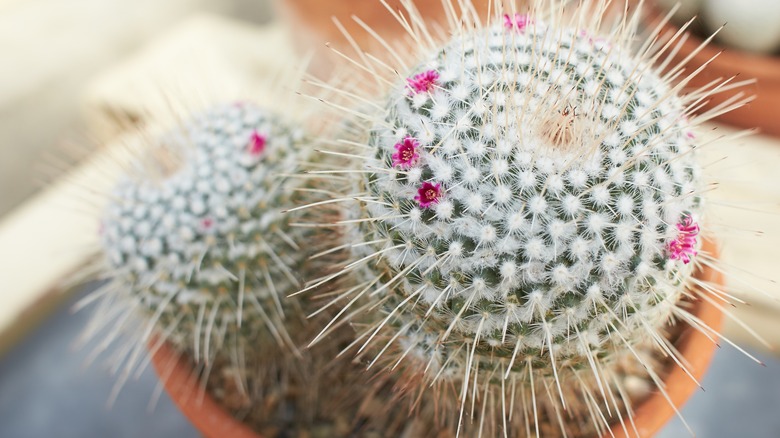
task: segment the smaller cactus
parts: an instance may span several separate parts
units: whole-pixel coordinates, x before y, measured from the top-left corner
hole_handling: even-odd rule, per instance
[[[167,342],[193,364],[193,373],[215,401],[263,435],[311,431],[314,437],[375,436],[385,431],[398,435],[407,429],[405,411],[375,418],[366,406],[385,406],[392,397],[392,379],[370,379],[360,365],[347,359],[333,360],[343,347],[354,341],[354,332],[348,326],[332,327],[330,339],[311,349],[301,349],[333,315],[302,299],[287,297],[301,287],[300,277],[329,272],[345,251],[329,251],[310,261],[306,260],[329,236],[315,234],[317,229],[293,226],[296,220],[311,220],[339,213],[326,204],[297,213],[294,207],[305,199],[311,203],[317,190],[328,190],[326,186],[311,187],[309,178],[300,176],[301,166],[317,166],[308,162],[307,138],[300,129],[286,124],[281,118],[253,105],[244,103],[214,107],[194,116],[181,127],[155,138],[132,164],[137,172],[124,175],[114,189],[102,220],[101,236],[110,282],[104,286],[107,315],[122,315],[118,321],[102,321],[114,330],[129,329],[134,340],[118,388],[137,365],[149,343]],[[124,323],[140,312],[141,328]]]
[[[125,175],[114,191],[102,221],[102,245],[110,267],[111,287],[119,290],[149,317],[144,339],[152,333],[165,334],[165,339],[200,362],[208,362],[218,353],[237,361],[268,354],[263,347],[269,339],[293,351],[297,349],[284,323],[287,317],[300,321],[304,319],[297,305],[283,299],[299,285],[299,269],[306,257],[295,242],[303,240],[289,224],[290,217],[283,213],[301,180],[287,177],[294,174],[302,160],[304,135],[301,129],[287,125],[276,116],[251,104],[240,103],[215,107],[195,116],[183,126],[160,137],[144,151],[137,165],[139,172]]]

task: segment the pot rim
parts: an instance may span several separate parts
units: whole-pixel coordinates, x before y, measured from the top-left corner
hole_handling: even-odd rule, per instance
[[[186,356],[178,352],[166,342],[159,342],[153,339],[149,342],[152,363],[169,396],[196,429],[202,433],[205,438],[263,438],[248,426],[235,418],[212,398],[210,394],[201,385],[197,373],[194,373]]]

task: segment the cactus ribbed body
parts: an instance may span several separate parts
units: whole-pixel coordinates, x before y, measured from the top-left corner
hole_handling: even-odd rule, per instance
[[[127,175],[117,186],[103,220],[103,247],[113,271],[113,279],[149,314],[160,329],[171,333],[167,339],[182,349],[193,352],[197,361],[221,347],[223,339],[229,339],[232,346],[241,345],[242,354],[264,354],[243,346],[256,342],[260,333],[281,343],[287,342],[281,322],[288,304],[283,302],[284,295],[298,287],[298,268],[305,257],[297,247],[283,209],[289,206],[294,182],[286,177],[295,172],[300,161],[301,131],[287,126],[275,117],[248,104],[233,104],[214,108],[194,117],[181,128],[164,135],[144,153],[154,154],[153,162],[163,173],[157,178],[149,178],[149,164],[142,164],[144,171],[141,175]]]

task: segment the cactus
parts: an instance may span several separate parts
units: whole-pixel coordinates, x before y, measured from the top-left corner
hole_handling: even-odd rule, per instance
[[[278,117],[250,104],[240,103],[215,107],[196,115],[183,126],[156,139],[134,164],[139,172],[125,175],[116,186],[102,221],[102,244],[109,266],[110,288],[115,289],[147,315],[147,328],[141,337],[147,341],[152,334],[161,335],[178,349],[191,355],[197,363],[208,364],[216,355],[223,355],[241,366],[252,356],[267,355],[263,346],[273,342],[282,345],[289,351],[297,351],[297,346],[287,331],[285,318],[305,320],[296,302],[285,302],[284,297],[299,286],[300,268],[306,256],[295,243],[303,238],[289,224],[291,218],[283,213],[301,180],[285,177],[296,172],[304,158],[302,130],[285,124]]]
[[[333,358],[355,338],[350,327],[333,328],[329,341],[309,350],[301,348],[332,315],[305,299],[287,297],[301,287],[300,278],[330,271],[344,251],[330,251],[308,260],[329,237],[309,228],[295,226],[294,222],[339,213],[326,205],[296,213],[295,205],[320,199],[315,191],[328,189],[326,185],[313,186],[298,172],[318,164],[309,162],[310,145],[302,130],[271,112],[246,102],[213,107],[190,117],[183,125],[162,135],[149,135],[131,160],[130,172],[121,176],[106,204],[100,232],[105,276],[110,280],[88,299],[102,298],[90,331],[93,337],[101,335],[101,350],[123,330],[130,342],[120,346],[116,367],[122,371],[112,398],[132,373],[143,368],[147,348],[153,353],[165,341],[190,363],[201,387],[226,410],[265,436],[306,432],[315,437],[352,436],[377,436],[383,432],[399,435],[419,424],[408,425],[405,411],[373,418],[370,408],[387,404],[393,379],[370,379],[359,364]],[[160,378],[167,379],[164,363]]]
[[[353,308],[376,310],[360,317],[367,326],[360,338],[360,352],[373,351],[371,364],[382,363],[391,370],[403,369],[415,398],[429,386],[443,390],[458,386],[455,394],[432,396],[445,412],[443,418],[461,433],[470,427],[488,436],[551,433],[544,424],[557,424],[560,434],[604,432],[615,419],[630,429],[631,386],[637,381],[652,381],[664,393],[657,356],[667,355],[681,367],[685,366],[665,335],[671,321],[693,319],[679,303],[688,290],[700,248],[699,229],[703,208],[701,170],[695,160],[697,142],[688,113],[723,83],[683,96],[670,80],[681,67],[664,76],[651,62],[669,48],[650,40],[637,51],[632,44],[640,14],[617,18],[611,28],[605,16],[608,2],[586,1],[570,10],[534,1],[526,13],[506,13],[482,26],[466,1],[464,16],[450,18],[453,36],[442,44],[428,30],[409,27],[413,47],[378,55],[354,61],[362,67],[343,95],[359,104],[361,109],[347,111],[354,121],[341,143],[352,147],[336,152],[354,159],[342,172],[353,177],[344,203],[346,219],[335,224],[351,229],[353,258],[340,272],[310,286],[353,274],[357,285],[338,297],[342,315],[367,313]],[[417,23],[414,8],[407,3],[410,22]],[[466,422],[469,411],[480,419]]]

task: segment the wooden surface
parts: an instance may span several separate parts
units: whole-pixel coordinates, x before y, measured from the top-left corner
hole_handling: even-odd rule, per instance
[[[218,95],[230,98],[248,90],[260,89],[264,81],[291,65],[292,45],[280,27],[255,28],[208,16],[199,16],[175,29],[134,57],[122,63],[98,78],[85,96],[85,110],[90,116],[90,126],[95,136],[115,139],[113,143],[71,174],[22,206],[0,223],[0,339],[22,326],[51,300],[45,297],[85,261],[85,243],[97,230],[96,219],[79,208],[84,193],[105,191],[110,183],[110,165],[117,160],[110,158],[122,141],[130,141],[137,126],[160,121],[172,113],[164,92],[184,92],[188,86],[198,85],[198,93],[192,93],[193,105],[207,101]],[[780,273],[780,139],[762,135],[749,137],[705,147],[702,152],[708,175],[720,182],[711,195],[711,211],[707,223],[723,244],[723,259],[729,272],[727,283],[735,295],[750,302],[752,306],[740,306],[735,310],[753,327],[776,345],[780,345],[780,287]],[[704,140],[735,131],[724,126],[708,125],[700,134]],[[726,335],[751,343],[737,324],[726,320]],[[213,89],[203,91],[202,80],[215,85]],[[92,211],[98,211],[96,204],[91,201]]]
[[[41,177],[50,183],[52,179],[40,169],[51,163],[53,157],[61,157],[63,146],[82,139],[83,124],[78,109],[79,98],[96,73],[118,62],[164,33],[189,14],[206,8],[210,11],[228,13],[236,2],[249,2],[253,0],[0,0],[0,132],[0,215],[4,215],[20,205],[41,188]]]
[[[710,62],[706,69],[692,79],[689,85],[689,89],[697,89],[715,81],[720,81],[735,76],[735,80],[756,79],[758,83],[744,88],[745,96],[753,95],[757,98],[749,105],[722,115],[719,120],[746,128],[760,127],[763,132],[773,135],[780,135],[780,126],[777,109],[780,98],[780,57],[776,56],[751,53],[720,45],[716,42],[712,42],[692,57],[685,72],[693,72],[705,63]],[[702,43],[702,38],[696,35],[689,35],[669,65],[675,65],[691,55]],[[733,93],[722,93],[711,97],[705,105],[706,109],[714,108],[731,97]],[[669,23],[662,33],[671,36],[680,29]]]
[[[190,17],[150,45],[102,73],[88,86],[82,101],[90,135],[104,142],[109,141],[119,133],[139,127],[151,122],[164,125],[176,121],[171,119],[215,102],[250,98],[257,103],[278,104],[278,102],[263,102],[263,91],[274,78],[296,65],[292,45],[280,27],[272,25],[259,27],[213,15],[203,14]]]
[[[388,8],[395,12],[403,10],[404,0],[386,0],[387,8],[378,1],[332,0],[275,0],[274,3],[281,19],[287,23],[286,32],[296,49],[303,52],[311,53],[313,67],[320,73],[333,71],[336,59],[326,45],[352,57],[359,56],[341,30],[346,30],[352,39],[360,45],[361,50],[370,51],[381,47],[381,43],[372,36],[363,26],[368,26],[390,44],[394,44],[395,40],[407,34],[405,30],[396,19],[387,19],[390,15]],[[414,4],[421,17],[425,17],[426,23],[446,27],[447,15],[441,2],[437,0],[416,0]],[[472,0],[475,11],[484,15],[490,0]],[[380,60],[385,50],[377,50]],[[407,13],[403,13],[404,17],[411,23]],[[359,21],[354,18],[359,16]]]
[[[97,222],[90,212],[99,200],[94,193],[104,193],[113,183],[112,167],[115,160],[109,157],[117,151],[113,149],[96,155],[52,186],[30,199],[0,221],[0,318],[0,353],[47,311],[52,309],[63,297],[59,295],[68,290],[67,283],[86,261],[98,230]]]

